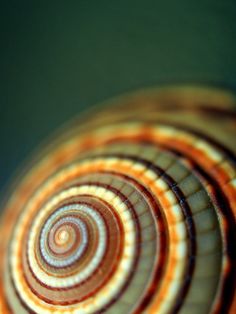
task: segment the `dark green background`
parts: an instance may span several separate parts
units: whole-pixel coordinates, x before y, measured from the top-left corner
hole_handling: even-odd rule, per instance
[[[0,84],[0,189],[4,186],[19,165],[39,143],[60,125],[87,107],[121,93],[142,87],[171,83],[198,83],[220,85],[236,90],[236,1],[224,0],[220,1],[214,0],[133,1],[129,0],[115,1],[46,1],[20,1],[1,1],[1,36],[0,67],[1,79]]]

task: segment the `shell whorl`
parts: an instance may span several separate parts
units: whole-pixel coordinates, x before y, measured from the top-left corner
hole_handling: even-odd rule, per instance
[[[235,249],[236,183],[236,157],[235,138],[236,122],[235,99],[233,95],[216,90],[179,88],[167,89],[157,91],[148,91],[123,97],[116,101],[119,105],[106,108],[82,121],[75,121],[71,127],[65,130],[33,159],[7,199],[1,223],[1,239],[0,253],[3,258],[0,262],[0,313],[76,314],[87,313],[179,313],[183,314],[236,313],[235,282]]]

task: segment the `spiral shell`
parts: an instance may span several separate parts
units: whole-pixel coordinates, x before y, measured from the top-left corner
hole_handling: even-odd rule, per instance
[[[0,299],[0,313],[74,314],[91,313],[179,313],[183,314],[236,313],[235,280],[235,265],[236,166],[235,145],[236,113],[233,107],[235,100],[232,94],[211,89],[191,88],[168,88],[157,91],[151,90],[129,95],[116,100],[117,106],[110,107],[76,121],[33,158],[19,178],[6,202],[1,224]]]

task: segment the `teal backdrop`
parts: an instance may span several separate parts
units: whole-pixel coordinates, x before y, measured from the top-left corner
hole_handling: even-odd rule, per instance
[[[80,1],[10,1],[1,1],[0,20],[1,28],[0,73],[1,77],[0,96],[0,189],[4,187],[24,159],[49,135],[62,124],[92,105],[114,96],[128,91],[151,86],[160,86],[164,84],[209,84],[236,90],[236,0],[190,0],[154,1],[122,0],[116,1],[108,0]]]

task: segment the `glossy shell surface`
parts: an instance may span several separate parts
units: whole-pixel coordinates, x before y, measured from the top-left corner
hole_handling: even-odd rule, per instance
[[[144,91],[118,98],[100,110],[90,112],[64,129],[33,157],[18,178],[4,204],[4,213],[1,220],[0,273],[0,312],[5,314],[14,313],[64,314],[101,313],[121,314],[132,313],[185,314],[236,313],[235,282],[235,246],[236,186],[236,109],[235,97],[230,93],[212,89],[186,87]]]

